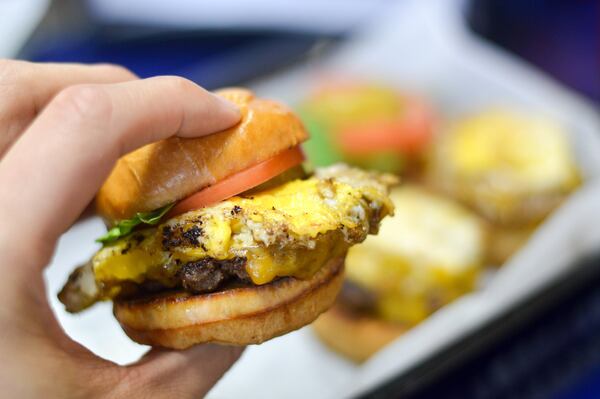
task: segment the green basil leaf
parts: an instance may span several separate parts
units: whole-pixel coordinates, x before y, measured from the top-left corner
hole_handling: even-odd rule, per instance
[[[135,227],[141,224],[152,225],[158,224],[164,215],[169,212],[174,205],[173,203],[150,212],[138,212],[133,218],[120,221],[112,228],[107,231],[107,233],[97,239],[95,241],[104,244],[110,243],[119,239],[131,233]]]

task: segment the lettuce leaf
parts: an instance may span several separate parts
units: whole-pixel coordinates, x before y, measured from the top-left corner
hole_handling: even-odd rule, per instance
[[[120,221],[105,234],[97,239],[95,241],[106,245],[130,234],[136,226],[143,224],[148,225],[154,225],[158,224],[164,215],[169,212],[174,205],[173,203],[149,212],[139,212],[132,218]]]

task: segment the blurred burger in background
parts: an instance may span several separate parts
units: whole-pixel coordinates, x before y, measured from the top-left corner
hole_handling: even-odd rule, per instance
[[[431,142],[434,122],[434,113],[429,104],[421,98],[402,93],[391,87],[379,84],[353,80],[342,81],[338,78],[330,82],[319,86],[299,107],[299,113],[311,134],[311,140],[305,145],[309,158],[317,165],[325,165],[341,161],[366,168],[406,175],[412,173],[422,165],[422,154]]]
[[[465,208],[451,200],[436,195],[414,185],[403,185],[392,190],[391,197],[395,207],[395,215],[383,222],[378,237],[370,237],[362,244],[354,247],[349,251],[346,261],[347,276],[341,294],[332,309],[321,316],[313,325],[317,334],[328,346],[355,361],[363,361],[407,330],[422,321],[442,306],[475,289],[477,280],[483,264],[485,233],[478,217]]]
[[[579,184],[581,180],[567,136],[557,123],[543,118],[500,109],[490,109],[449,124],[433,145],[427,171],[428,180],[433,186],[476,211],[489,224],[492,235],[489,241],[488,262],[499,265],[520,248],[543,219],[565,199]]]
[[[445,305],[476,288],[483,267],[502,264],[521,247],[549,213],[557,207],[579,184],[581,179],[566,134],[557,123],[540,117],[502,109],[489,109],[449,123],[439,124],[430,106],[422,99],[401,93],[390,87],[356,80],[343,83],[330,83],[322,86],[300,106],[300,114],[313,136],[307,147],[309,157],[319,165],[342,160],[366,168],[392,172],[401,176],[403,185],[395,188],[391,196],[396,208],[395,216],[383,223],[380,234],[351,249],[346,260],[347,273],[342,292],[334,306],[314,323],[315,332],[328,346],[355,361],[362,361]]]

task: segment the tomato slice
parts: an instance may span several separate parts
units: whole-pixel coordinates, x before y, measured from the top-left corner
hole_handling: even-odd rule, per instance
[[[271,158],[261,162],[244,170],[229,176],[222,180],[195,193],[176,204],[169,213],[168,217],[172,217],[186,212],[192,210],[201,208],[221,201],[246,191],[263,183],[293,167],[302,163],[305,157],[300,145],[292,148],[285,150]]]
[[[401,118],[372,121],[365,124],[344,129],[338,136],[340,149],[350,155],[361,155],[384,151],[396,150],[401,153],[415,153],[424,149],[432,139],[433,129],[433,114],[430,108],[424,102],[411,97],[407,102],[404,114]]]

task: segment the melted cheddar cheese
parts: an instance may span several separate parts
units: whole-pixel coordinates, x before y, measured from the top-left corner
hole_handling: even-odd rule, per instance
[[[189,212],[172,219],[157,227],[139,231],[102,248],[91,260],[97,283],[113,287],[124,281],[140,283],[147,279],[157,281],[168,287],[173,285],[175,274],[182,264],[207,258],[223,260],[239,257],[246,258],[246,271],[255,284],[265,284],[277,277],[290,276],[301,278],[310,277],[331,257],[343,254],[350,245],[364,240],[369,232],[376,232],[380,219],[392,212],[393,206],[387,195],[389,178],[364,172],[339,165],[318,171],[315,176],[305,180],[295,180],[248,197],[234,197],[213,206]]]
[[[576,172],[568,140],[559,126],[554,123],[542,118],[525,117],[505,111],[493,110],[465,119],[454,126],[453,134],[449,135],[449,155],[452,163],[460,175],[471,178],[489,178],[491,174],[495,174],[497,180],[505,180],[531,191],[551,189],[564,186],[571,187],[576,181]]]
[[[413,325],[425,318],[436,309],[473,289],[482,263],[484,244],[484,235],[478,218],[462,207],[447,199],[436,196],[414,186],[403,186],[393,190],[390,196],[395,204],[395,215],[383,222],[378,235],[366,238],[365,242],[350,249],[346,261],[346,275],[351,281],[375,294],[378,315],[387,320]]]
[[[493,223],[518,226],[537,223],[559,204],[562,198],[579,184],[580,176],[568,138],[561,126],[544,118],[527,116],[508,110],[492,109],[457,121],[439,138],[434,146],[429,169],[435,185],[473,208]]]

